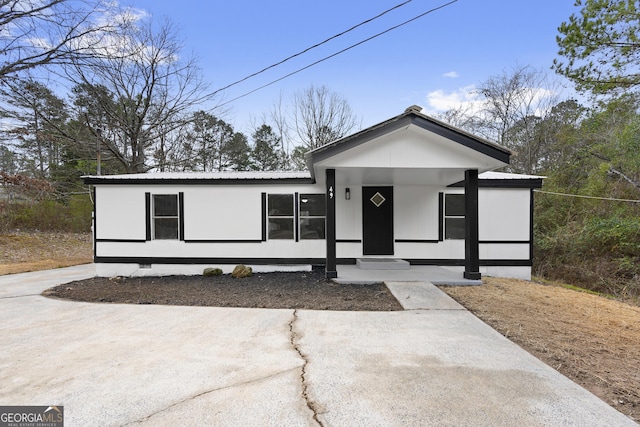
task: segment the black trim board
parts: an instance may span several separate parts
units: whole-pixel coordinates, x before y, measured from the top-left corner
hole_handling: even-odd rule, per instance
[[[263,240],[259,239],[248,239],[244,240],[240,239],[189,239],[183,241],[190,244],[193,243],[263,243]]]
[[[297,265],[301,264],[305,265],[309,264],[314,265],[325,265],[326,258],[182,258],[160,257],[113,257],[105,256],[103,257],[95,257],[93,262],[109,264],[113,263],[134,264],[162,264],[173,265],[177,264],[194,265],[217,264],[282,265]],[[404,258],[412,265],[431,265],[464,267],[465,259],[414,259]],[[500,259],[496,260],[480,260],[480,266],[519,266],[528,267],[532,266],[531,260],[517,260]],[[336,260],[338,265],[351,265],[356,264],[356,258],[337,258]]]
[[[480,240],[479,244],[525,244],[530,244],[530,240]]]
[[[315,182],[310,178],[257,179],[209,178],[198,178],[195,173],[193,177],[183,178],[168,178],[164,179],[160,178],[156,179],[151,178],[121,178],[117,179],[111,178],[107,175],[101,177],[91,176],[83,178],[84,184],[93,185],[156,185],[187,185],[191,186],[196,185],[271,185],[294,184],[314,184]]]
[[[213,264],[249,264],[262,265],[295,264],[320,264],[324,265],[326,260],[323,258],[231,258],[205,258],[207,257],[191,258],[161,257],[95,257],[95,262],[108,264],[113,263],[160,264],[166,264],[170,265],[181,264],[190,265]]]
[[[129,239],[107,238],[98,238],[100,239],[95,239],[96,242],[101,243],[145,243],[148,241],[144,239]]]
[[[404,260],[409,262],[412,265],[428,265],[451,266],[464,267],[465,263],[465,259],[413,259],[405,258]],[[481,259],[479,262],[479,266],[519,266],[528,267],[532,266],[532,261],[528,259],[515,260],[505,259],[485,260]]]
[[[94,257],[97,256],[97,207],[96,190],[94,186],[91,191],[92,191],[93,199],[93,218],[92,216],[93,226],[92,230],[93,232],[93,251]]]
[[[543,183],[543,178],[527,179],[485,179],[479,178],[478,183],[479,188],[541,188]],[[464,188],[464,181],[459,181],[459,182],[449,185],[449,188]]]

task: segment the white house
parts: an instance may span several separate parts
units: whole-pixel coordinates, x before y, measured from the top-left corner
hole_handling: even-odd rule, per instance
[[[220,267],[226,271],[241,263],[264,269],[305,269],[322,265],[329,279],[337,276],[337,264],[355,264],[358,259],[381,258],[403,259],[413,265],[436,265],[463,271],[466,278],[479,279],[481,274],[526,278],[531,276],[533,229],[533,189],[542,186],[542,177],[491,172],[508,164],[512,153],[507,149],[421,114],[419,107],[410,107],[403,114],[307,153],[308,172],[158,173],[84,177],[84,182],[94,187],[94,253],[98,276],[126,275],[199,274],[206,267]]]

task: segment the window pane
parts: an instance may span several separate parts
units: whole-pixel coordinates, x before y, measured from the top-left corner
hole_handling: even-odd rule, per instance
[[[178,218],[155,218],[154,223],[155,239],[178,239]]]
[[[154,195],[154,216],[178,216],[178,201],[177,195]]]
[[[326,198],[324,194],[300,194],[300,216],[325,216],[326,212],[325,204]]]
[[[464,195],[460,194],[447,194],[445,197],[445,216],[465,216],[465,210]]]
[[[319,218],[305,218],[300,220],[300,239],[325,239],[325,217]]]
[[[465,218],[445,218],[445,239],[465,239]]]
[[[269,222],[269,239],[294,239],[293,218],[270,218],[268,222]]]
[[[293,196],[289,194],[269,194],[268,198],[268,202],[269,216],[293,216],[294,212],[293,200]]]

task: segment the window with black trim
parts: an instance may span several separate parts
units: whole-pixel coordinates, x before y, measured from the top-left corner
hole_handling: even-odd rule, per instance
[[[160,240],[179,240],[179,202],[177,194],[156,194],[152,196],[152,225],[153,239]]]
[[[267,200],[267,207],[268,239],[294,239],[294,199],[293,194],[269,194]]]
[[[325,239],[326,205],[326,198],[325,194],[300,194],[299,203],[299,231],[301,239]]]
[[[465,239],[465,205],[464,194],[445,194],[444,201],[444,233],[445,239]]]

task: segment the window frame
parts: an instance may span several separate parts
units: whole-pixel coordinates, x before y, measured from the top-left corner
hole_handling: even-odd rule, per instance
[[[150,240],[182,240],[183,236],[182,223],[181,219],[182,217],[182,193],[158,193],[150,195],[150,213],[149,211],[150,219]],[[157,213],[156,209],[158,202],[155,198],[164,197],[168,197],[171,196],[175,198],[175,215],[162,215]],[[175,227],[175,237],[158,237],[158,228],[157,221],[160,220],[169,220],[167,219],[175,220],[175,224],[171,224],[171,228]]]
[[[297,222],[298,224],[298,235],[300,236],[300,240],[326,240],[326,194],[322,193],[303,193],[299,195],[298,202],[298,207],[299,217]],[[309,199],[313,197],[319,197],[323,202],[323,210],[322,215],[316,214],[303,214],[303,212],[311,212],[309,211],[303,211],[304,198]],[[304,227],[312,222],[316,222],[321,218],[323,223],[321,235],[317,234],[318,237],[308,237],[312,235],[307,233]],[[306,225],[304,221],[307,221]]]
[[[267,224],[267,240],[295,240],[296,236],[296,226],[295,222],[296,214],[296,201],[293,193],[267,193],[267,214],[266,218]],[[275,214],[271,213],[276,209],[272,209],[272,196],[275,203],[275,197],[281,197],[283,196],[288,196],[291,200],[291,214],[287,212],[283,214],[279,213]],[[277,224],[276,219],[280,224],[284,220],[290,221],[291,229],[291,237],[284,237],[277,237],[272,233],[279,230],[271,228],[272,220],[274,225]]]

